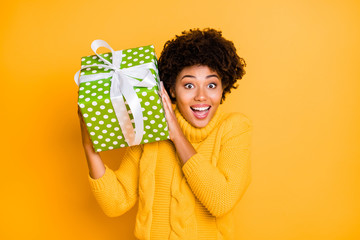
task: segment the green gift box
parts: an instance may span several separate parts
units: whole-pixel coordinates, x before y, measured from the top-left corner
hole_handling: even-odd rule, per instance
[[[92,44],[92,48],[96,55],[87,56],[82,58],[81,70],[75,76],[75,80],[79,86],[79,90],[78,103],[92,141],[94,148],[97,152],[169,139],[169,133],[164,111],[159,93],[160,84],[159,79],[156,56],[152,45],[118,51],[114,51],[107,43],[101,40],[95,40]],[[95,53],[99,47],[105,47],[111,50],[111,52],[102,54]]]

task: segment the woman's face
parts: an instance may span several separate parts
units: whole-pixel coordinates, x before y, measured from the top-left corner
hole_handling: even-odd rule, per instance
[[[220,77],[215,71],[211,70],[208,66],[198,65],[193,65],[195,66],[186,67],[179,73],[176,79],[175,88],[170,91],[173,98],[176,98],[176,103],[180,112],[189,123],[193,126],[199,128],[205,127],[208,124],[215,114],[220,103],[222,96],[223,89]]]

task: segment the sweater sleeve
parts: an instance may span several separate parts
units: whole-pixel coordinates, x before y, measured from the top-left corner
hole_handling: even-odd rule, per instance
[[[230,211],[240,199],[246,190],[251,180],[250,171],[250,146],[252,130],[252,125],[250,121],[242,115],[235,115],[226,122],[227,126],[221,137],[221,144],[219,154],[212,154],[216,159],[217,165],[215,166],[207,159],[205,159],[201,151],[192,156],[183,166],[183,171],[189,185],[196,196],[199,200],[209,211],[214,217],[219,217]]]
[[[114,217],[119,216],[126,212],[134,206],[138,197],[138,182],[139,170],[138,166],[142,151],[142,147],[140,145],[127,148],[122,160],[121,160],[119,168],[115,171],[111,169],[105,164],[105,172],[103,176],[97,179],[93,179],[89,174],[88,176],[90,187],[95,197],[95,198],[106,215],[110,217]]]

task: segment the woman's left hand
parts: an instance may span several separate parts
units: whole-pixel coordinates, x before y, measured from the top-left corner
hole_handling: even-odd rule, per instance
[[[169,129],[169,132],[170,138],[174,144],[176,149],[176,151],[182,163],[183,164],[185,164],[195,153],[196,155],[196,151],[192,145],[185,136],[181,129],[174,112],[172,107],[170,98],[167,93],[161,81],[161,94],[166,117]]]
[[[161,83],[161,95],[166,119],[168,124],[170,139],[174,142],[176,136],[179,136],[179,134],[182,134],[182,131],[177,120],[176,116],[172,107],[172,104],[167,92],[163,85],[162,81]]]

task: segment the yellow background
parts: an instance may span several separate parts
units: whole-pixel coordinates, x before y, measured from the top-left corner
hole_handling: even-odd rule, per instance
[[[356,0],[248,0],[197,1],[192,0],[144,1],[88,1],[35,1],[8,1],[1,6],[0,60],[1,74],[1,121],[0,212],[0,239],[132,239],[136,208],[119,218],[108,218],[103,214],[91,194],[87,180],[87,167],[81,144],[77,113],[77,88],[72,77],[80,67],[81,56],[91,54],[90,45],[93,39],[104,39],[116,50],[150,44],[154,44],[158,57],[166,40],[186,29],[197,27],[212,27],[222,30],[225,37],[234,41],[240,54],[247,62],[247,74],[224,103],[228,111],[241,111],[252,119],[254,126],[252,164],[253,181],[237,208],[237,239],[250,240],[339,240],[360,239],[360,153],[359,148],[360,126],[360,82],[360,3]],[[121,149],[102,153],[105,162],[115,169],[119,163],[117,159]]]

